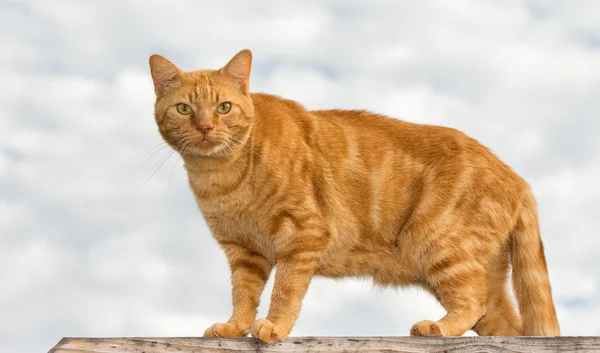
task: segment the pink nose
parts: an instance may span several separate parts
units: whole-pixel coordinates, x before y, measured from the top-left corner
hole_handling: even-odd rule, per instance
[[[208,134],[209,131],[213,129],[213,126],[212,126],[208,124],[200,124],[195,127],[205,135]]]

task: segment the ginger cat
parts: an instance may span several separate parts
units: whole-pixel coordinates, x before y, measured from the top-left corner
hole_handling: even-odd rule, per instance
[[[560,335],[538,225],[535,200],[527,183],[477,141],[456,130],[444,127],[414,124],[363,111],[328,110],[308,111],[296,102],[271,95],[248,93],[252,56],[250,50],[242,50],[221,69],[184,72],[160,55],[150,56],[150,66],[156,94],[155,117],[163,139],[182,156],[198,206],[214,236],[226,254],[231,270],[233,313],[229,321],[208,328],[204,336],[221,337],[252,335],[267,343],[285,340],[294,326],[311,279],[316,275],[334,278],[368,276],[383,286],[419,285],[431,292],[448,312],[439,321],[420,320],[409,330],[412,336],[458,336],[473,328],[479,335],[516,335],[549,336]],[[277,267],[268,317],[255,321],[261,293],[274,266]],[[520,315],[514,309],[506,287],[511,263],[513,286],[518,300]]]

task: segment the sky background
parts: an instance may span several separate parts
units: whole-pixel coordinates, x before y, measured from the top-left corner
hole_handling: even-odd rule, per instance
[[[195,205],[180,159],[174,154],[153,174],[166,155],[153,118],[154,93],[148,66],[148,56],[159,52],[186,70],[222,67],[239,49],[248,48],[255,54],[250,90],[272,93],[297,100],[309,108],[361,108],[414,122],[445,125],[461,129],[487,146],[530,182],[539,203],[541,227],[558,313],[564,335],[600,335],[600,85],[600,2],[596,1],[255,1],[72,1],[0,0],[0,313],[0,352],[46,352],[63,336],[200,336],[210,324],[227,320],[231,310],[228,266]],[[374,289],[369,280],[314,280],[292,335],[407,335],[412,324],[421,319],[437,319],[445,313],[430,295],[418,290]],[[260,316],[266,315],[271,282],[263,297]]]

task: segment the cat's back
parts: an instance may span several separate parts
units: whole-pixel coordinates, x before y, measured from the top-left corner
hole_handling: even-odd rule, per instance
[[[445,166],[454,169],[466,167],[484,168],[499,177],[507,178],[520,184],[524,181],[516,174],[484,145],[459,130],[449,127],[414,123],[363,110],[307,110],[300,104],[295,101],[267,94],[252,94],[255,106],[261,116],[263,135],[273,139],[292,140],[296,137],[303,140],[334,165],[351,161],[360,162],[364,167],[379,168],[382,160],[391,161],[402,161],[395,164],[400,166],[407,163],[415,166],[415,171],[425,167]]]
[[[332,141],[339,140],[339,135],[345,135],[345,140],[356,149],[366,162],[370,161],[372,165],[376,165],[377,161],[388,160],[404,161],[397,165],[408,164],[416,165],[415,171],[424,168],[450,170],[458,172],[472,168],[489,176],[493,179],[503,179],[503,183],[507,183],[515,186],[525,186],[524,180],[479,141],[456,129],[443,126],[412,123],[363,110],[339,110],[315,110],[310,112],[318,122],[323,139],[322,143],[326,146]]]
[[[318,120],[323,134],[332,135],[343,133],[347,134],[349,138],[356,140],[366,150],[370,149],[375,151],[382,150],[401,152],[419,160],[428,161],[432,159],[447,158],[472,153],[482,155],[491,155],[488,149],[459,130],[443,126],[421,124],[413,123],[370,112],[365,110],[315,110],[310,112]]]

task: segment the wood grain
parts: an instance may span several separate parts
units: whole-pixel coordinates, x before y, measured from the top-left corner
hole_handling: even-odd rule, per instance
[[[329,353],[346,352],[492,352],[600,352],[600,337],[491,337],[449,337],[445,338],[425,337],[292,337],[281,343],[275,344],[264,344],[253,338],[225,339],[221,338],[64,338],[48,353],[143,353],[236,352],[325,352]]]

